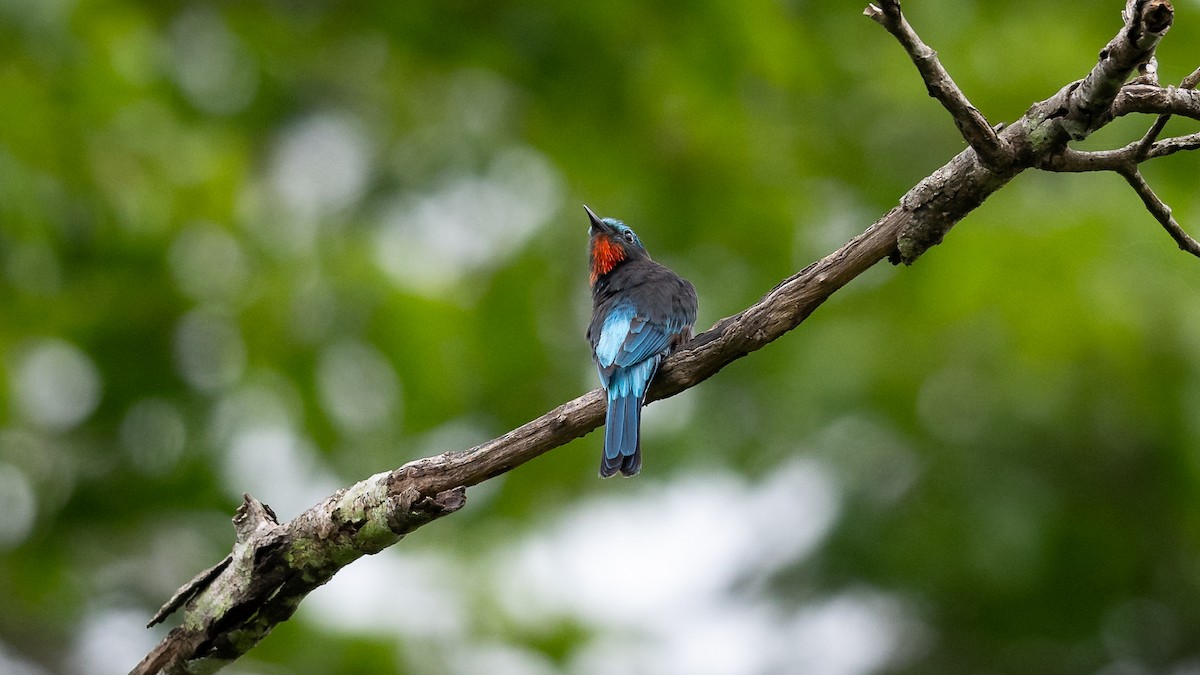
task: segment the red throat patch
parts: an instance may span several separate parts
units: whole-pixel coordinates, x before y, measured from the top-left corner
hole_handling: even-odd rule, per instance
[[[594,285],[598,278],[609,272],[620,262],[625,259],[625,253],[622,247],[608,236],[602,235],[593,238],[591,242],[590,261],[590,284]]]

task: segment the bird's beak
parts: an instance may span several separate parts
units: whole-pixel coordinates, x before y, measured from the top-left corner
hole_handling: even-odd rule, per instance
[[[585,204],[583,206],[588,215],[590,222],[589,230],[594,232],[597,231],[606,231],[608,228],[606,224]]]

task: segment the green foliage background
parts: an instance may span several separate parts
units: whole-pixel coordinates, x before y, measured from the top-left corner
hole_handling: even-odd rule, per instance
[[[139,626],[176,587],[229,551],[232,511],[247,489],[289,518],[333,489],[426,454],[464,448],[495,436],[596,385],[582,333],[588,316],[582,203],[631,223],[654,255],[696,283],[703,327],[743,308],[784,278],[865,228],[911,186],[961,149],[962,142],[891,37],[862,15],[863,2],[313,2],[209,3],[3,0],[0,4],[0,610],[0,666],[37,672],[126,671],[162,633]],[[652,636],[568,613],[530,622],[514,616],[495,557],[520,540],[549,536],[574,509],[665,494],[703,475],[760,487],[798,461],[818,468],[838,506],[818,542],[721,593],[786,618],[848,593],[886,598],[904,616],[885,656],[854,665],[782,659],[817,672],[1198,672],[1200,664],[1200,264],[1179,252],[1117,176],[1026,173],[1006,187],[911,269],[875,268],[836,296],[797,331],[661,408],[647,432],[645,474],[630,482],[595,479],[599,439],[589,435],[469,494],[468,508],[386,552],[394,561],[434,561],[462,596],[460,618],[431,635],[418,608],[391,630],[349,605],[359,623],[322,618],[340,594],[338,578],[230,672],[483,672],[606,672],[584,657],[599,644],[630,672],[690,672],[657,649]],[[993,122],[1007,121],[1086,71],[1118,27],[1122,2],[965,2],[910,0],[905,11],[973,101]],[[1145,172],[1184,223],[1200,223],[1195,154],[1154,162]],[[1159,51],[1163,81],[1178,81],[1200,63],[1200,4],[1179,0],[1176,25]],[[1142,134],[1150,119],[1125,119],[1087,143],[1089,148],[1121,145]],[[623,575],[640,575],[637,564],[610,571],[618,597]],[[709,662],[707,672],[768,672]]]

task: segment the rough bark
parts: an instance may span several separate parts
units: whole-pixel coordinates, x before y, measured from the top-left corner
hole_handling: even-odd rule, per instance
[[[1157,140],[1161,127],[1125,149],[1085,154],[1067,147],[1119,116],[1135,113],[1200,117],[1200,96],[1190,90],[1196,77],[1179,88],[1158,86],[1154,79],[1154,50],[1174,19],[1169,0],[1129,0],[1122,14],[1124,26],[1104,49],[1090,74],[1031,107],[1021,118],[1005,127],[991,125],[953,82],[933,51],[918,38],[894,0],[868,6],[865,13],[895,36],[913,60],[930,93],[948,110],[969,147],[908,191],[894,208],[844,246],[786,279],[746,310],[718,322],[665,361],[647,397],[652,401],[674,395],[711,377],[729,363],[762,347],[796,327],[837,290],[883,259],[910,264],[945,237],[952,227],[1021,171],[1031,168],[1059,171],[1109,170],[1121,173],[1185,251],[1200,254],[1136,170],[1142,161],[1200,147],[1198,135]],[[605,402],[598,389],[585,394],[500,437],[470,449],[421,459],[346,487],[287,523],[279,524],[271,510],[247,495],[235,518],[237,540],[229,556],[188,583],[154,616],[153,625],[181,608],[184,618],[132,672],[139,673],[211,672],[247,652],[278,623],[289,618],[306,594],[358,557],[380,551],[421,525],[462,508],[467,488],[505,472],[600,426]],[[1126,84],[1132,74],[1141,73],[1140,82]]]

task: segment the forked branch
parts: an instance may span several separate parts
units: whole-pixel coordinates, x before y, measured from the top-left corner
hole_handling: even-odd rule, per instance
[[[870,4],[863,13],[881,25],[899,41],[922,76],[930,96],[938,100],[951,115],[956,125],[966,142],[975,150],[984,166],[996,172],[1002,172],[1016,160],[1016,154],[1009,144],[997,135],[996,131],[979,110],[973,106],[943,66],[937,56],[937,52],[924,43],[912,28],[901,11],[899,0],[881,0],[878,5]]]
[[[1148,131],[1141,139],[1118,149],[1099,151],[1080,151],[1068,147],[1056,154],[1044,158],[1039,167],[1050,171],[1069,172],[1110,171],[1120,174],[1134,190],[1147,209],[1162,226],[1182,250],[1200,257],[1200,244],[1186,232],[1174,218],[1170,207],[1158,196],[1147,182],[1139,169],[1140,164],[1149,160],[1170,155],[1180,151],[1200,148],[1200,133],[1158,140],[1175,110],[1169,108],[1160,113]],[[1178,88],[1168,87],[1167,93],[1192,92],[1200,82],[1200,68],[1185,77]]]

